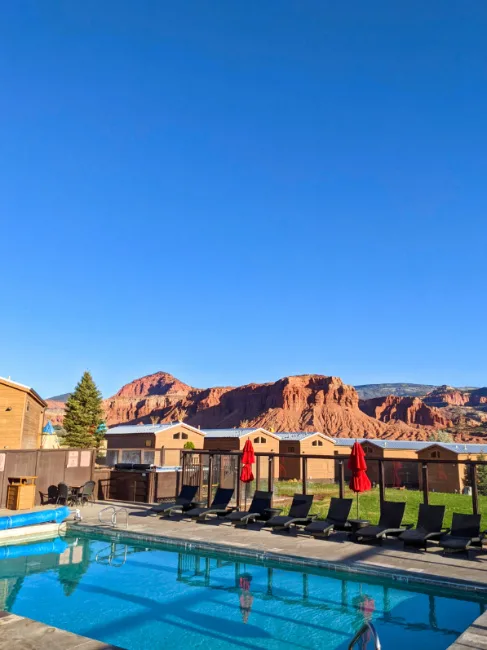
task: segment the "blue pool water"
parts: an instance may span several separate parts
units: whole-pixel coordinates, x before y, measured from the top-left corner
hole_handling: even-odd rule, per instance
[[[113,544],[104,539],[67,538],[36,547],[28,546],[25,552],[0,560],[0,608],[131,650],[150,648],[202,648],[211,645],[211,649],[250,648],[280,649],[295,648],[346,649],[355,631],[368,619],[374,622],[384,649],[446,649],[484,609],[484,602],[465,599],[469,594],[452,597],[394,583],[333,573],[283,569],[273,565],[236,561],[234,557],[209,555],[119,543]]]

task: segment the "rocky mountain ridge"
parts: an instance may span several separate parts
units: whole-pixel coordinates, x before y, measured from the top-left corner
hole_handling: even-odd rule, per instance
[[[366,400],[360,399],[354,387],[344,384],[340,378],[320,375],[303,375],[286,377],[274,382],[231,387],[194,388],[165,372],[158,372],[135,380],[125,385],[114,395],[104,401],[107,424],[111,426],[121,423],[162,422],[181,420],[203,428],[217,428],[245,426],[261,426],[279,431],[318,430],[334,436],[353,437],[378,437],[426,440],[437,429],[452,429],[455,438],[462,441],[480,439],[487,433],[483,428],[487,421],[480,412],[487,397],[487,389],[450,389],[446,387],[433,388],[423,400],[413,396],[390,395]],[[447,401],[448,409],[434,404],[445,402],[444,394],[450,395],[451,390],[469,394],[469,403],[476,400],[481,406],[473,407],[453,406]],[[56,424],[61,424],[65,405],[59,401],[50,401],[47,416]],[[464,417],[462,411],[468,408],[470,412],[481,415]]]

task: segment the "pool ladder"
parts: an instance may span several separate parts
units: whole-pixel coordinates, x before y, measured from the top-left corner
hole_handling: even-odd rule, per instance
[[[110,525],[115,528],[118,527],[117,515],[121,513],[125,514],[125,528],[128,529],[128,511],[122,507],[108,506],[100,510],[98,514],[99,522],[104,525]],[[111,512],[110,520],[104,519],[103,514],[106,513],[108,514],[108,511],[112,511]]]
[[[369,648],[368,643],[372,642],[371,650],[381,650],[382,647],[380,641],[378,634],[372,623],[366,622],[354,636],[347,650],[355,650]]]
[[[114,567],[120,567],[124,565],[127,559],[128,551],[128,546],[125,544],[120,545],[116,543],[112,543],[98,552],[94,560],[99,564],[108,565]],[[122,546],[122,550],[119,550],[118,546]]]

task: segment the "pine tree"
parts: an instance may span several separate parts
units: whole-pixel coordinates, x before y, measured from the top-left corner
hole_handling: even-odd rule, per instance
[[[485,496],[487,495],[487,465],[477,465],[477,478],[478,494]],[[477,459],[479,461],[485,461],[486,459],[484,454],[480,454]]]
[[[77,448],[87,448],[99,446],[100,442],[95,435],[98,427],[102,421],[103,414],[102,407],[102,397],[94,382],[90,373],[86,371],[67,401],[66,410],[63,424],[66,431],[64,442],[66,446]]]

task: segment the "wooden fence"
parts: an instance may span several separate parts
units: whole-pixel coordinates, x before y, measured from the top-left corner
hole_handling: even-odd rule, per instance
[[[9,479],[21,476],[37,476],[36,505],[43,503],[49,487],[64,482],[72,486],[79,486],[92,479],[96,454],[95,450],[66,449],[50,450],[9,450],[0,450],[0,508],[4,508],[6,504]]]

